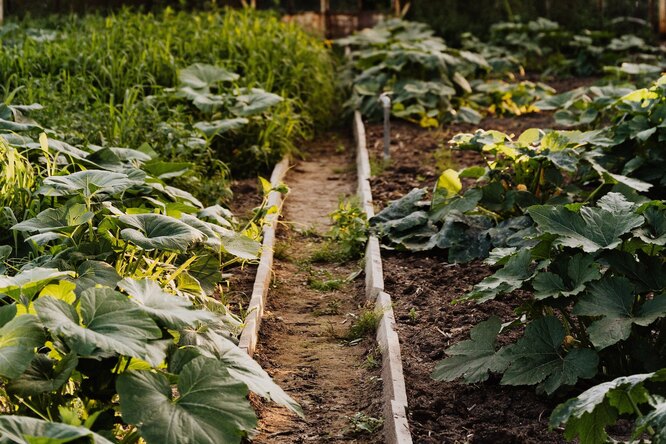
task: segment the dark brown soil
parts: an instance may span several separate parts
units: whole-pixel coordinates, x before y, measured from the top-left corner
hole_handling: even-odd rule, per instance
[[[231,184],[231,189],[233,194],[232,198],[228,204],[229,208],[236,217],[240,220],[248,220],[251,218],[253,209],[261,205],[262,199],[257,178],[245,178],[241,179],[234,179]]]
[[[459,382],[435,382],[430,375],[436,363],[445,357],[444,350],[459,341],[469,339],[469,328],[495,314],[505,321],[512,319],[515,301],[492,301],[482,304],[469,302],[452,305],[453,300],[461,297],[491,271],[481,262],[459,265],[448,264],[442,259],[434,256],[399,253],[383,254],[386,289],[392,296],[402,350],[404,371],[407,385],[410,427],[415,443],[489,443],[497,444],[520,443],[565,443],[561,433],[548,431],[548,416],[559,400],[537,396],[534,388],[500,386],[496,377],[482,384],[467,385]]]
[[[362,278],[353,278],[361,269],[357,261],[342,263],[320,263],[310,261],[312,254],[321,249],[323,241],[321,235],[329,229],[329,214],[337,208],[339,196],[354,194],[355,178],[351,171],[351,143],[350,139],[336,140],[329,136],[316,141],[309,150],[310,159],[296,164],[289,172],[285,180],[291,190],[284,204],[284,222],[279,229],[274,270],[274,282],[269,292],[267,307],[255,357],[278,384],[297,400],[303,408],[306,418],[301,419],[282,408],[272,405],[261,405],[259,434],[252,442],[269,444],[304,443],[381,443],[381,381],[377,364],[382,358],[374,355],[374,331],[357,341],[351,342],[345,338],[352,324],[366,308]],[[341,283],[326,291],[318,288],[314,281],[337,280]],[[373,433],[363,432],[358,428],[368,424],[376,429]]]

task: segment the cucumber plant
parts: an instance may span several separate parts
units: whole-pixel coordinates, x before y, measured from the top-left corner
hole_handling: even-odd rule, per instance
[[[516,310],[520,315],[513,323],[504,326],[495,318],[478,325],[472,332],[472,339],[458,344],[446,352],[453,356],[439,363],[432,375],[437,379],[448,380],[463,377],[469,382],[486,380],[489,371],[503,373],[502,384],[540,384],[548,394],[565,385],[573,385],[581,378],[610,378],[625,374],[653,371],[666,366],[663,323],[666,315],[666,285],[662,250],[666,239],[662,229],[666,220],[666,207],[659,201],[630,202],[622,194],[612,192],[599,199],[596,205],[535,205],[526,210],[535,223],[535,234],[532,238],[532,249],[505,249],[496,261],[503,265],[495,274],[481,281],[463,299],[482,303],[518,289],[530,290],[531,297]],[[524,327],[523,337],[514,344],[496,350],[496,337],[500,329]],[[474,350],[477,342],[483,346],[484,356],[478,356]]]
[[[13,235],[0,238],[0,394],[4,416],[0,421],[0,435],[13,441],[68,442],[178,443],[193,439],[200,443],[239,442],[255,430],[256,416],[247,396],[250,391],[275,401],[300,414],[300,407],[235,343],[240,323],[212,294],[222,277],[221,270],[257,257],[260,245],[251,226],[241,231],[231,213],[218,205],[206,207],[188,192],[168,184],[192,167],[186,162],[169,163],[143,151],[126,148],[91,147],[81,148],[47,137],[37,123],[25,125],[14,112],[0,130],[0,146],[14,149],[23,167],[31,170],[31,180],[9,182],[16,195],[28,196],[27,204],[3,209]],[[1,164],[5,173],[17,164]]]

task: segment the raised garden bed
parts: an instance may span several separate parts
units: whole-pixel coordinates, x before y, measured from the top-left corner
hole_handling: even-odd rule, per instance
[[[425,443],[561,443],[566,442],[560,431],[549,431],[548,419],[552,410],[563,398],[538,396],[533,388],[500,386],[498,377],[484,383],[469,385],[459,382],[436,382],[430,376],[436,363],[445,357],[444,350],[454,344],[468,338],[471,327],[493,315],[499,316],[505,321],[510,320],[521,296],[520,291],[507,298],[482,304],[471,302],[452,303],[491,273],[491,267],[479,261],[463,264],[448,264],[445,256],[433,252],[420,254],[382,251],[386,293],[391,294],[399,338],[402,345],[402,360],[407,391],[409,425],[414,442]],[[392,122],[392,149],[390,162],[382,165],[382,125],[372,124],[366,127],[368,148],[371,154],[374,175],[371,182],[376,207],[381,207],[406,194],[413,188],[430,187],[445,168],[462,168],[480,163],[480,156],[470,151],[450,151],[445,144],[456,133],[473,131],[477,126],[518,135],[527,128],[555,126],[550,114],[532,114],[516,118],[490,118],[476,126],[467,124],[452,125],[442,130],[427,130],[406,122]]]

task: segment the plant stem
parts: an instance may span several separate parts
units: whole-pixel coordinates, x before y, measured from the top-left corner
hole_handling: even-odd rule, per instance
[[[593,190],[583,202],[583,203],[587,203],[591,201],[598,192],[602,189],[605,184],[606,183],[602,183],[594,190]]]
[[[16,396],[19,401],[44,420],[49,422],[49,418],[47,417],[30,404],[21,397],[20,396]]]
[[[628,390],[626,394],[637,416],[640,418],[644,416],[641,411],[637,404],[631,395],[631,394]],[[648,433],[652,436],[656,435],[655,434],[655,431],[652,427],[648,425],[647,428]]]

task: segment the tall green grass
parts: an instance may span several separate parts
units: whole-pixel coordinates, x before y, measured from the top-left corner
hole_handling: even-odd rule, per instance
[[[228,153],[242,153],[247,156],[240,165],[244,171],[265,168],[285,153],[294,151],[299,139],[311,137],[316,127],[329,121],[334,102],[334,63],[323,42],[292,24],[284,24],[273,14],[254,11],[228,9],[194,13],[176,12],[167,8],[162,14],[135,13],[128,10],[106,17],[95,15],[81,17],[71,16],[24,21],[6,26],[0,36],[3,46],[0,56],[0,99],[6,102],[44,104],[46,110],[36,116],[45,126],[53,129],[66,140],[76,144],[89,143],[134,147],[147,144],[162,155],[198,161],[202,170],[223,172],[224,168],[216,168],[213,161],[222,161],[238,171]],[[259,87],[287,98],[262,125],[248,129],[244,137],[230,141],[217,141],[211,146],[194,148],[180,142],[188,137],[191,118],[183,106],[160,99],[165,88],[176,87],[178,70],[196,62],[215,64],[236,72],[241,76],[237,86]],[[232,142],[233,147],[216,145]],[[247,160],[255,158],[256,166]],[[55,33],[43,33],[44,28]]]

